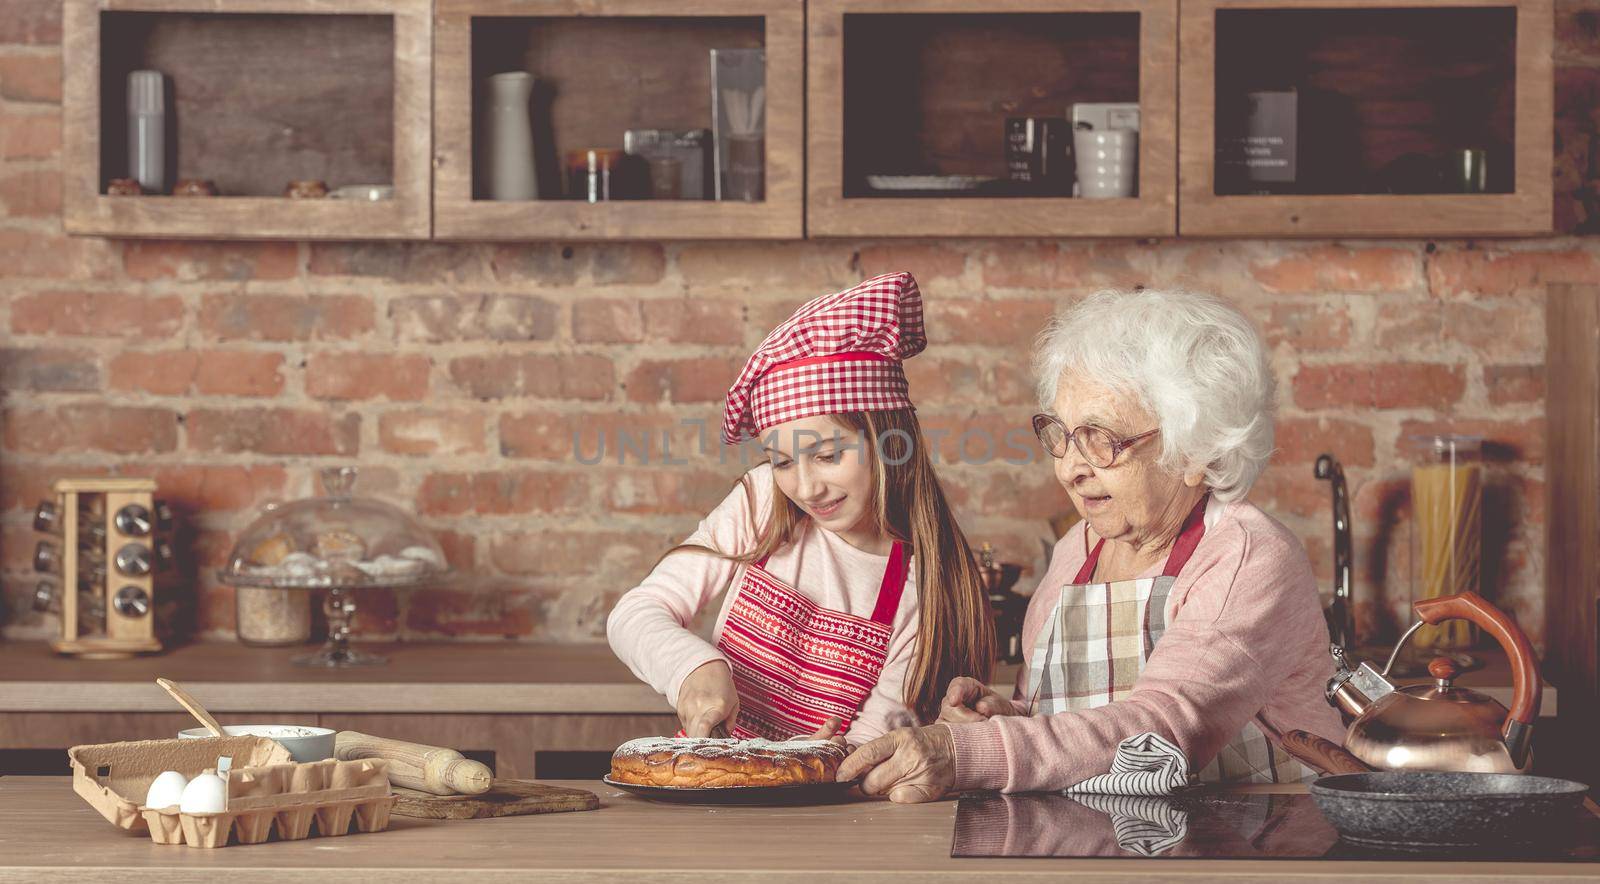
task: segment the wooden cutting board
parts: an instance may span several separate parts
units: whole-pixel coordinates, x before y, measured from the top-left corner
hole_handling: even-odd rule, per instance
[[[432,819],[473,819],[533,814],[591,810],[599,806],[598,797],[590,791],[545,785],[531,780],[513,779],[495,779],[488,791],[480,794],[440,796],[401,787],[394,788],[397,799],[390,813],[401,816]]]

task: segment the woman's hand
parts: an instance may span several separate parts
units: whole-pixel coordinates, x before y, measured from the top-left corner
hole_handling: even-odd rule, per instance
[[[841,718],[837,716],[829,716],[818,730],[808,735],[801,735],[796,739],[819,740],[825,740],[833,742],[840,746],[847,746],[845,738],[837,733],[843,723]]]
[[[963,723],[983,721],[998,715],[1019,716],[1026,714],[1024,710],[989,686],[969,677],[958,677],[951,681],[941,706],[938,721],[944,723]]]
[[[680,685],[676,710],[685,734],[690,737],[706,737],[720,731],[724,736],[738,718],[739,700],[728,664],[720,660],[714,660],[702,665],[691,672]]]
[[[900,728],[859,747],[842,762],[836,778],[843,783],[865,775],[860,788],[866,795],[886,795],[895,803],[918,803],[938,800],[953,787],[955,778],[955,761],[953,741],[948,727],[936,724],[927,727]]]

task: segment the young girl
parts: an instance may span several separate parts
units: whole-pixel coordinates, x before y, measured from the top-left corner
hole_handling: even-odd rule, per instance
[[[882,276],[806,304],[764,339],[727,395],[723,440],[757,439],[769,461],[750,470],[685,543],[666,553],[643,583],[623,596],[608,619],[608,638],[620,659],[674,704],[686,735],[781,738],[845,736],[856,745],[916,718],[933,721],[946,686],[956,676],[987,674],[992,663],[993,637],[979,571],[933,471],[900,363],[926,347],[919,290],[909,272]],[[724,596],[710,644],[687,627],[719,595]]]

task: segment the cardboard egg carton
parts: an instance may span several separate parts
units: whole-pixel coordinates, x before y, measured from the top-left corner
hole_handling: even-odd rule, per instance
[[[257,844],[267,841],[275,827],[280,840],[300,840],[313,834],[338,837],[351,831],[370,832],[386,829],[393,801],[385,762],[376,759],[295,763],[278,743],[261,737],[229,737],[192,740],[158,740],[74,747],[70,752],[75,790],[112,823],[132,831],[147,830],[155,843],[212,848],[230,844]],[[156,776],[164,770],[175,770],[190,778],[203,772],[223,754],[235,759],[227,778],[227,809],[217,813],[181,813],[177,807],[147,808],[138,802]]]
[[[219,756],[231,757],[236,768],[279,764],[292,761],[292,755],[280,744],[267,738],[252,736],[232,736],[217,738],[148,740],[77,746],[69,749],[74,791],[113,824],[131,831],[146,831],[147,823],[142,814],[142,803],[153,780],[163,771],[175,770],[189,779],[216,765]]]
[[[180,813],[176,807],[141,809],[154,842],[208,848],[226,846],[234,835],[238,844],[258,844],[267,840],[275,826],[280,840],[300,840],[314,832],[324,836],[341,836],[351,831],[368,832],[386,829],[393,802],[385,762],[372,759],[352,761],[328,760],[317,762],[280,764],[232,769],[227,777],[227,809],[217,813]]]

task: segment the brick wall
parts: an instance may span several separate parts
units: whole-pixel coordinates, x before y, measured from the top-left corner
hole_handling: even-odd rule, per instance
[[[1559,3],[1557,237],[1525,241],[814,242],[774,244],[250,244],[105,241],[60,234],[60,7],[51,0],[10,0],[0,25],[0,368],[5,427],[0,455],[0,548],[7,637],[44,637],[55,623],[30,611],[31,510],[55,476],[106,473],[153,475],[182,516],[199,586],[192,589],[194,629],[217,638],[232,630],[231,593],[207,577],[262,502],[313,494],[318,468],[354,462],[364,467],[359,489],[415,510],[470,578],[448,588],[364,595],[363,630],[376,637],[555,640],[598,638],[609,606],[724,493],[740,464],[696,451],[696,420],[714,436],[722,392],[749,347],[802,300],[885,270],[913,270],[926,295],[932,348],[907,365],[925,426],[944,433],[943,459],[956,460],[963,431],[1022,428],[1033,409],[1026,359],[1030,339],[1057,304],[1104,286],[1188,286],[1232,297],[1266,329],[1281,385],[1280,452],[1251,497],[1302,534],[1325,585],[1331,579],[1328,488],[1311,476],[1314,457],[1327,450],[1343,460],[1355,494],[1358,595],[1405,604],[1408,433],[1448,428],[1486,434],[1496,456],[1486,512],[1486,590],[1537,636],[1543,628],[1543,296],[1549,283],[1600,279],[1600,213],[1593,188],[1600,156],[1600,3]],[[1068,506],[1045,465],[995,462],[942,469],[969,535],[1038,570],[1047,518]],[[617,433],[650,430],[649,464],[615,465]],[[586,460],[603,433],[610,447],[599,465],[574,458],[574,432]],[[1368,624],[1391,616],[1365,605]]]

